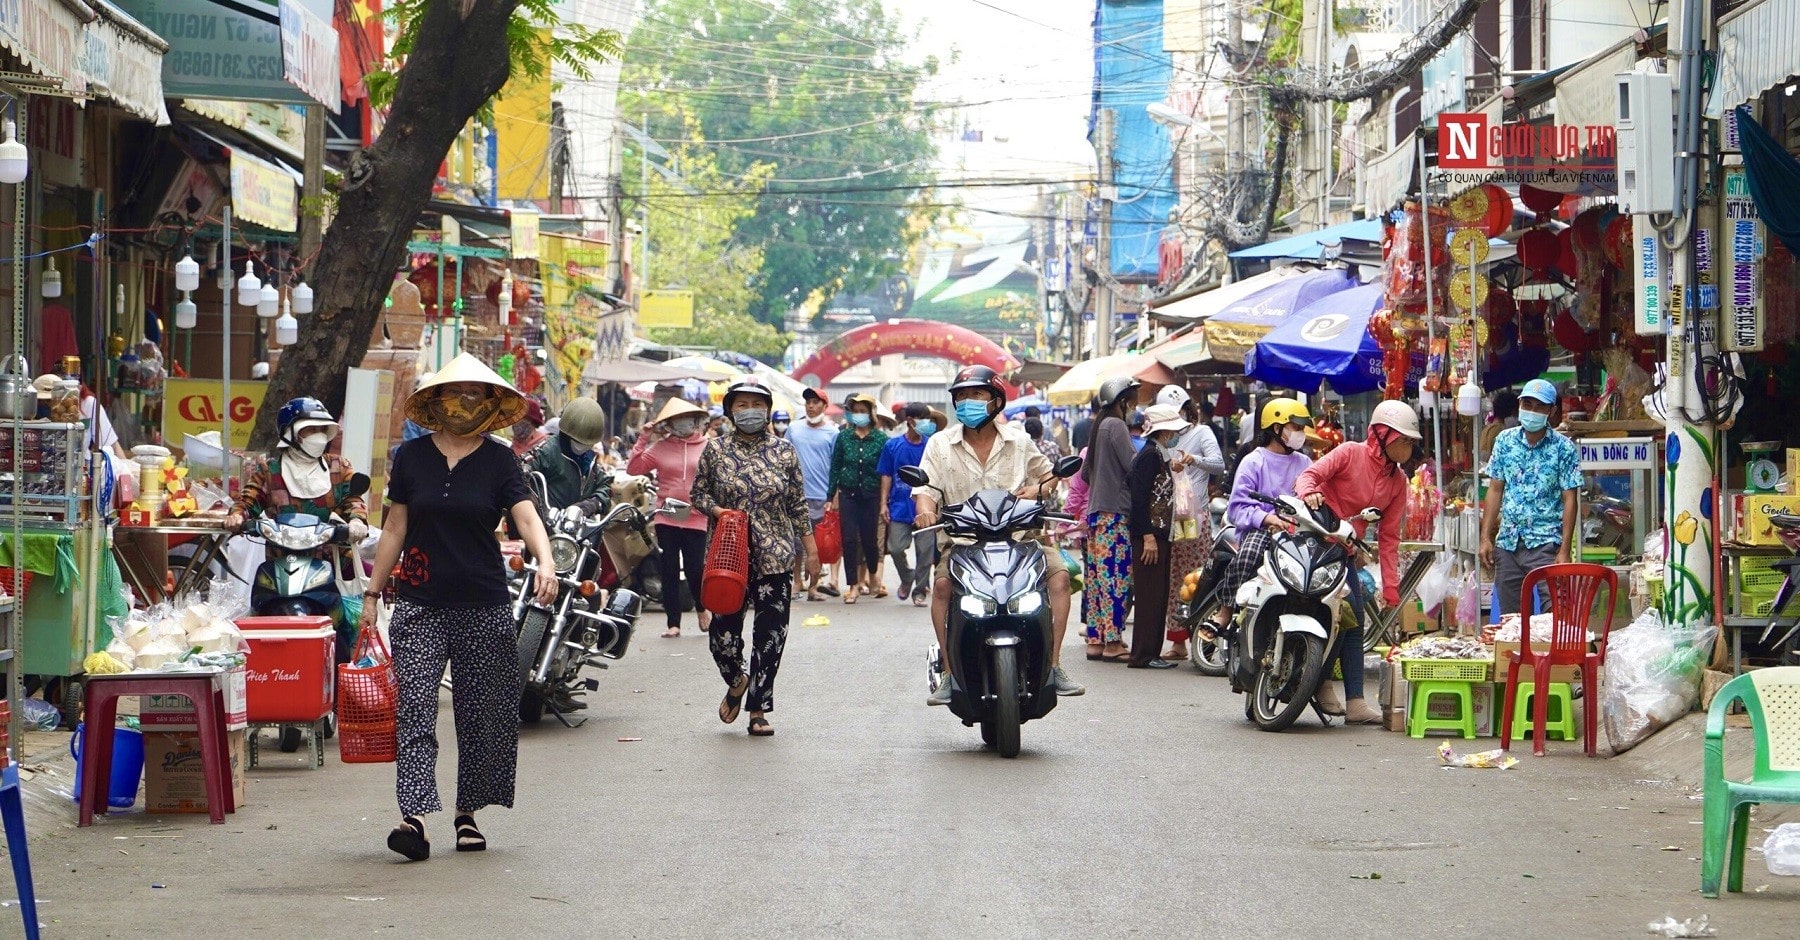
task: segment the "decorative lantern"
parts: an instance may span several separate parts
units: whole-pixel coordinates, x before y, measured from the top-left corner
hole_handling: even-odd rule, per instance
[[[1535,228],[1522,233],[1517,244],[1517,256],[1523,265],[1535,273],[1542,274],[1555,267],[1560,253],[1560,247],[1556,233],[1547,228]]]
[[[1528,209],[1541,217],[1555,212],[1560,206],[1564,198],[1563,194],[1550,190],[1538,188],[1524,183],[1520,188],[1520,199]]]

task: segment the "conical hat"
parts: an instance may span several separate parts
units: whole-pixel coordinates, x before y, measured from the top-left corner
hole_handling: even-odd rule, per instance
[[[409,396],[406,405],[406,418],[423,427],[438,431],[424,406],[439,386],[461,383],[479,383],[495,386],[503,403],[492,419],[475,433],[484,434],[507,427],[523,419],[527,412],[527,404],[523,395],[504,379],[474,356],[464,352],[438,370]]]
[[[704,421],[708,416],[706,410],[679,397],[672,397],[665,404],[652,423],[659,424],[671,421],[682,416],[691,415]]]

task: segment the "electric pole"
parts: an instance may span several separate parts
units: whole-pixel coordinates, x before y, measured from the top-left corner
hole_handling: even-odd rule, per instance
[[[1299,222],[1304,227],[1315,229],[1328,225],[1331,152],[1331,102],[1313,102],[1305,105],[1302,112],[1303,128],[1300,147]],[[1299,47],[1301,62],[1322,76],[1331,70],[1330,52],[1332,29],[1332,0],[1304,0]]]
[[[1098,277],[1095,311],[1096,326],[1093,353],[1096,358],[1112,353],[1114,308],[1115,297],[1112,285],[1111,234],[1113,205],[1117,195],[1114,179],[1114,151],[1115,111],[1103,108],[1098,114],[1096,123],[1100,213],[1098,224],[1096,269]]]

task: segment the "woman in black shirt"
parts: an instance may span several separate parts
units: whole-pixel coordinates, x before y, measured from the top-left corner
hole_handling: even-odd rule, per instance
[[[1175,442],[1191,425],[1173,405],[1158,404],[1146,411],[1146,445],[1134,457],[1127,480],[1130,499],[1129,528],[1132,545],[1132,585],[1136,602],[1136,616],[1128,664],[1130,668],[1169,669],[1177,665],[1158,656],[1164,639],[1171,583],[1170,542],[1174,488],[1171,464],[1180,454]]]
[[[540,603],[551,604],[559,592],[548,537],[510,447],[483,435],[519,421],[526,408],[522,395],[475,358],[463,353],[408,398],[407,418],[435,433],[401,444],[391,467],[383,526],[360,627],[374,630],[377,600],[392,577],[396,600],[389,629],[399,691],[397,793],[403,820],[388,836],[388,847],[414,861],[430,857],[421,815],[442,810],[435,779],[439,685],[448,661],[454,681],[452,696],[458,746],[457,851],[481,851],[487,846],[472,814],[489,805],[513,806],[520,688],[510,596],[496,531],[503,518],[510,517],[538,562],[533,592]]]

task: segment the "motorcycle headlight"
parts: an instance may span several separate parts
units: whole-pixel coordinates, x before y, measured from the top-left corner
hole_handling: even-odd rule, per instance
[[[580,556],[580,545],[572,538],[561,536],[551,538],[552,558],[558,575],[572,572]]]
[[[1276,572],[1281,582],[1287,589],[1296,593],[1306,593],[1305,585],[1306,577],[1304,566],[1301,560],[1291,554],[1289,549],[1283,546],[1272,553]]]
[[[1016,616],[1032,616],[1038,613],[1044,606],[1044,597],[1042,593],[1037,591],[1029,591],[1014,597],[1008,604],[1009,613]]]
[[[998,611],[998,603],[992,599],[974,594],[966,594],[959,600],[959,608],[965,616],[972,618],[986,618],[995,616]]]
[[[1323,593],[1329,590],[1337,583],[1344,573],[1344,563],[1340,561],[1320,566],[1313,573],[1310,583],[1310,593]]]

